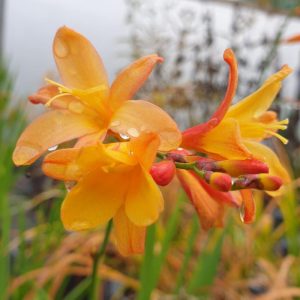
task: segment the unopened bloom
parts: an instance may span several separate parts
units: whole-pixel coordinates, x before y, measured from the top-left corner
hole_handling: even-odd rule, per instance
[[[290,176],[280,162],[276,154],[268,147],[260,143],[264,139],[274,136],[281,140],[283,143],[287,143],[286,139],[276,132],[280,130],[286,129],[288,123],[287,119],[278,122],[276,113],[268,110],[281,87],[281,81],[291,73],[291,69],[287,65],[283,66],[281,70],[267,79],[259,89],[249,96],[238,102],[237,104],[230,106],[232,100],[234,96],[237,82],[237,64],[232,50],[225,50],[224,57],[230,65],[230,77],[227,92],[224,99],[219,107],[208,122],[195,126],[184,131],[183,136],[182,147],[184,147],[206,153],[210,156],[221,159],[241,160],[254,158],[263,161],[268,165],[270,175],[279,176],[287,184],[290,180]],[[275,195],[279,195],[282,191],[280,190],[271,194]]]
[[[176,124],[164,111],[149,102],[141,100],[137,101],[130,100],[148,77],[156,63],[161,62],[162,58],[155,55],[146,56],[136,61],[120,73],[110,87],[105,70],[101,59],[91,43],[84,37],[78,33],[66,27],[61,27],[54,38],[53,49],[54,56],[63,84],[48,80],[49,84],[30,97],[31,103],[42,103],[51,110],[35,120],[27,127],[18,140],[13,156],[14,164],[23,165],[32,163],[49,148],[57,145],[63,142],[75,139],[77,140],[76,147],[93,144],[103,140],[109,131],[119,135],[131,137],[137,137],[144,132],[156,132],[160,138],[160,151],[167,151],[177,147],[181,140],[181,136]]]
[[[80,148],[64,149],[55,151],[44,158],[43,171],[47,176],[66,181],[75,181],[75,185],[68,193],[62,204],[61,213],[62,222],[67,230],[84,230],[94,228],[114,218],[114,226],[117,245],[121,253],[125,255],[143,252],[146,226],[155,222],[163,208],[163,200],[161,192],[150,175],[149,171],[154,160],[160,142],[157,135],[148,133],[133,139],[128,142],[105,144],[98,143],[97,145]]]
[[[169,184],[172,180],[174,177],[176,173],[176,168],[174,162],[171,160],[165,160],[167,161],[163,161],[155,163],[153,165],[151,168],[150,173],[153,178],[157,184],[161,186],[165,186]]]

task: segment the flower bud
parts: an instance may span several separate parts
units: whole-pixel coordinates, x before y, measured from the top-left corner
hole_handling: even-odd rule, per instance
[[[205,162],[199,161],[198,163],[198,167],[203,170],[211,171],[216,172],[222,172],[227,173],[232,176],[235,177],[246,174],[251,174],[268,173],[269,169],[267,165],[265,163],[258,160],[252,159],[249,159],[245,160],[229,160],[219,161]]]
[[[275,191],[279,189],[283,184],[283,182],[281,178],[280,177],[263,174],[259,174],[261,175],[258,175],[260,182],[264,188],[264,190],[269,191]]]
[[[234,190],[247,189],[256,189],[270,191],[275,191],[279,189],[283,183],[283,182],[279,177],[266,174],[259,174],[257,175],[251,175],[239,176],[241,177],[235,179],[233,184],[233,188]]]
[[[219,191],[226,192],[230,191],[232,186],[232,179],[228,174],[216,172],[212,172],[208,171],[209,172],[205,172],[204,178],[207,183],[215,189]]]
[[[150,173],[155,182],[159,185],[162,186],[169,184],[175,175],[176,171],[176,169],[173,161],[169,160],[165,160],[167,161],[163,161],[153,164],[152,168],[150,169]]]

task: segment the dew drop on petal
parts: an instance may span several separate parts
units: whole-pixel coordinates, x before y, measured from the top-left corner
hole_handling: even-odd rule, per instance
[[[138,137],[140,135],[139,131],[135,128],[129,128],[127,131],[128,134],[133,137]]]
[[[54,145],[56,146],[53,146],[49,148],[48,147],[48,151],[55,151],[58,147],[58,145]]]
[[[245,218],[244,220],[245,214],[245,206],[243,202],[239,208],[240,218],[243,223],[245,222]]]
[[[74,181],[66,181],[65,184],[65,186],[68,192],[70,192],[73,187],[75,186],[76,182]]]
[[[121,133],[120,132],[120,137],[124,140],[129,140],[129,136],[125,134]]]
[[[68,44],[62,39],[63,38],[57,37],[54,44],[54,53],[58,58],[62,58],[66,57],[69,53],[69,48]]]

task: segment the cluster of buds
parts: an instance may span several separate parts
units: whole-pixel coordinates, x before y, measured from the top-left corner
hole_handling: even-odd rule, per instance
[[[196,174],[207,183],[215,189],[222,192],[226,192],[238,190],[251,189],[255,189],[267,191],[274,191],[279,189],[283,183],[279,177],[270,175],[268,174],[269,170],[268,166],[263,162],[255,159],[237,160],[223,160],[219,161],[202,157],[176,153],[168,153],[167,155],[158,155],[162,160],[153,165],[150,172],[153,178],[158,185],[163,186],[168,185],[176,174],[176,169],[183,169],[191,171]]]

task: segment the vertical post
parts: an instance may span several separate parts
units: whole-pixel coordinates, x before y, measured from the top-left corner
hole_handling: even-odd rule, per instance
[[[5,0],[0,0],[0,60],[2,59],[4,42],[4,18],[5,12],[4,14],[5,4]]]

